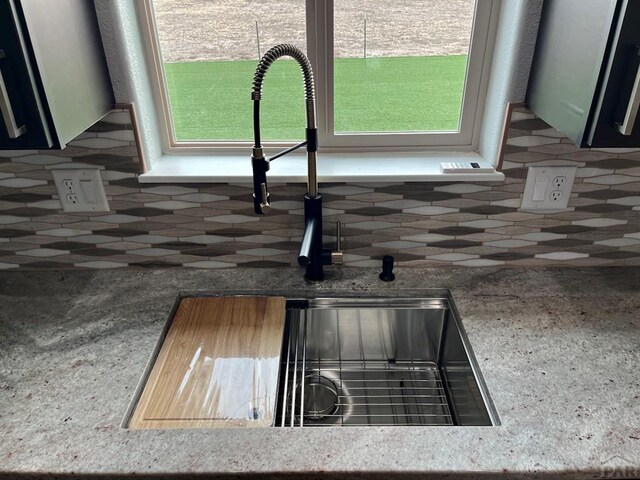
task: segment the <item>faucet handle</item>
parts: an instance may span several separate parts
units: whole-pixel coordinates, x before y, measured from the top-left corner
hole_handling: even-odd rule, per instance
[[[260,202],[260,208],[263,214],[266,214],[270,212],[271,208],[269,201],[269,193],[267,192],[267,188],[266,183],[261,183],[260,188],[260,192],[261,197]]]
[[[342,241],[341,236],[342,238],[341,230],[342,230],[340,221],[336,221],[336,250],[331,252],[331,263],[335,265],[342,265],[343,263]]]

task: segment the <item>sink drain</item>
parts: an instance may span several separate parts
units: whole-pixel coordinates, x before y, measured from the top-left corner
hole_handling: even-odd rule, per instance
[[[296,410],[300,411],[300,400],[304,401],[302,411],[304,419],[315,421],[320,420],[335,413],[338,407],[339,399],[338,390],[334,383],[326,377],[316,374],[309,374],[304,377],[304,392],[302,392],[302,381],[298,383],[296,397]]]

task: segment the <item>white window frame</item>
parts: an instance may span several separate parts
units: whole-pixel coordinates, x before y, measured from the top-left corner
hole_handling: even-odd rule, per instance
[[[320,66],[325,75],[317,75],[319,140],[319,144],[331,151],[361,151],[386,149],[395,150],[417,147],[422,149],[455,150],[462,151],[475,149],[477,145],[492,56],[498,10],[496,0],[477,0],[470,41],[469,59],[467,65],[463,100],[461,110],[459,131],[433,132],[339,133],[335,133],[334,122],[334,29],[333,0],[307,0],[307,34],[309,55],[313,66]]]
[[[320,150],[324,152],[354,153],[372,151],[410,151],[471,152],[477,150],[488,84],[498,13],[498,0],[477,0],[471,37],[459,131],[448,132],[334,133],[333,110],[333,0],[306,0],[307,36],[307,52],[315,71]],[[253,145],[251,141],[175,141],[165,74],[161,57],[152,0],[141,0],[136,3],[141,32],[158,119],[163,150],[168,154],[209,154],[213,155],[245,153]],[[302,124],[300,137],[289,142],[263,141],[264,146],[268,153],[293,145],[305,133]],[[247,82],[249,92],[250,78]]]

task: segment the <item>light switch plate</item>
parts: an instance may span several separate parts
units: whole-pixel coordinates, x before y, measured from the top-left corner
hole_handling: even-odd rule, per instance
[[[576,172],[576,167],[570,166],[547,166],[543,167],[529,167],[526,183],[521,206],[521,210],[540,210],[549,211],[566,210],[567,208]]]
[[[109,211],[109,207],[103,185],[99,169],[54,169],[52,171],[55,183],[61,203],[65,212],[100,212]]]

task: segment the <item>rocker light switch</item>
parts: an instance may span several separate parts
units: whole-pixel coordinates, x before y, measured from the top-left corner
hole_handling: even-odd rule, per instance
[[[533,190],[532,201],[543,201],[545,198],[545,193],[547,188],[548,178],[546,177],[543,177],[536,179]]]
[[[80,180],[80,189],[84,197],[88,201],[86,202],[94,204],[97,202],[96,187],[94,180]]]

